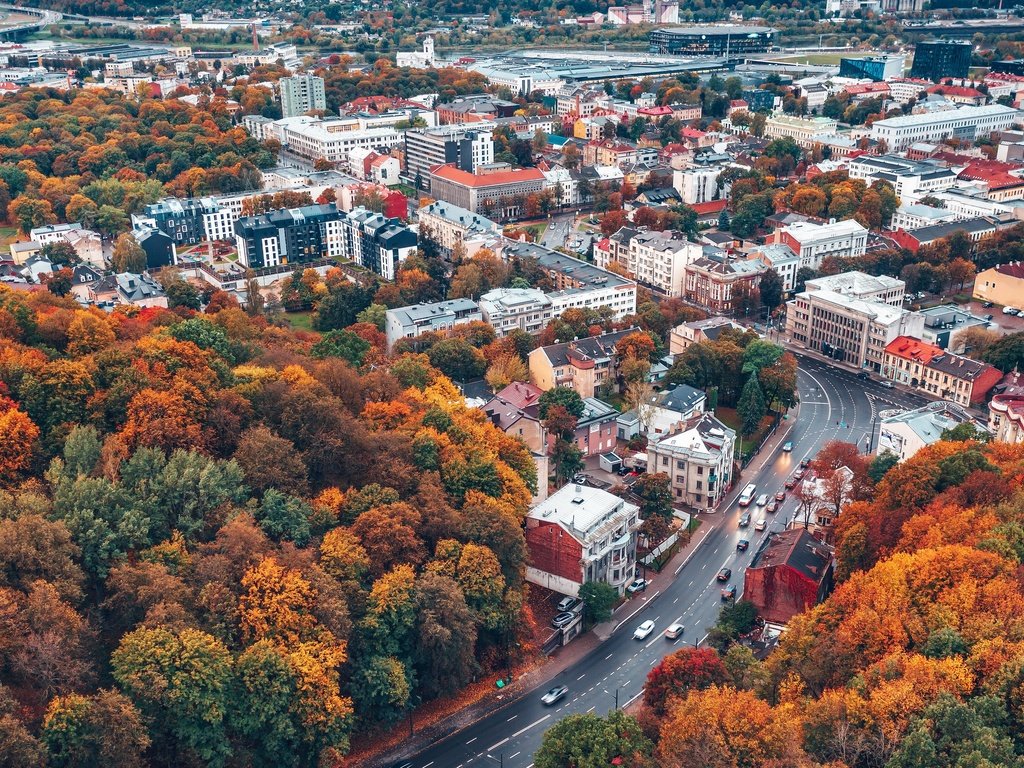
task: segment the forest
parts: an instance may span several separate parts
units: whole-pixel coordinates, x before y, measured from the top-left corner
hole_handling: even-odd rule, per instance
[[[423,354],[411,353],[360,367],[369,343],[351,363],[354,333],[293,331],[244,312],[225,294],[213,294],[207,308],[87,310],[48,291],[14,292],[0,285],[0,740],[6,766],[198,766],[202,765],[311,766],[334,762],[348,750],[351,734],[388,726],[418,703],[457,692],[477,676],[504,667],[532,620],[523,605],[524,540],[521,523],[537,481],[533,460],[521,443],[499,431],[478,411],[467,410],[460,394]],[[331,273],[327,285],[348,284],[340,273]],[[373,339],[369,322],[355,328]]]
[[[630,768],[782,767],[789,768],[989,768],[1024,766],[1024,633],[1020,571],[1024,550],[1024,447],[975,441],[972,430],[955,430],[905,462],[852,460],[862,489],[837,519],[837,589],[824,603],[797,617],[766,660],[760,661],[734,638],[751,627],[749,603],[725,608],[710,647],[679,649],[650,671],[642,708],[633,714],[576,715],[550,728],[535,759],[536,768],[595,768],[613,761]],[[843,455],[841,444],[825,449]]]

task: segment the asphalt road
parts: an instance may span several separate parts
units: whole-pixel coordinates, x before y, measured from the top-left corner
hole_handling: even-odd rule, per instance
[[[552,249],[563,246],[567,246],[567,241],[571,241],[570,234],[572,231],[574,219],[574,213],[565,213],[555,215],[551,218],[550,222],[541,239],[541,244]]]
[[[701,643],[715,622],[722,604],[716,575],[723,566],[732,569],[731,581],[742,592],[743,572],[773,530],[780,531],[796,511],[796,501],[788,497],[774,517],[750,507],[753,518],[766,517],[769,524],[764,532],[737,527],[740,514],[735,500],[744,483],[756,482],[759,493],[775,494],[802,459],[811,457],[828,441],[836,439],[864,444],[867,435],[877,428],[877,411],[896,406],[915,407],[925,402],[922,398],[857,378],[854,373],[836,369],[814,359],[798,356],[800,367],[797,380],[802,402],[799,417],[780,426],[795,445],[791,454],[778,449],[756,458],[721,507],[721,519],[706,520],[700,545],[667,589],[633,600],[625,610],[623,623],[606,642],[550,681],[469,728],[454,734],[400,765],[416,768],[456,768],[494,766],[501,768],[530,768],[545,730],[567,714],[591,712],[602,714],[639,698],[647,673],[662,657],[684,643]],[[556,706],[544,707],[539,697],[554,684],[568,685],[569,693]],[[655,621],[655,631],[644,640],[633,640],[633,630],[646,619]],[[676,641],[667,641],[662,632],[674,621],[685,625],[684,635]],[[749,551],[739,552],[735,547],[742,537],[750,541]]]

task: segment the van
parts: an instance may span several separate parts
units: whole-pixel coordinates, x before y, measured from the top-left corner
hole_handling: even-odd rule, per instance
[[[739,497],[739,506],[744,507],[750,505],[754,498],[757,490],[755,484],[751,483],[744,487]]]

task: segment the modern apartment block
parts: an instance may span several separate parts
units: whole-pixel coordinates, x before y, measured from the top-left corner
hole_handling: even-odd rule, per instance
[[[940,142],[949,138],[956,138],[969,143],[994,131],[1004,130],[1022,121],[1022,113],[1015,109],[997,104],[976,107],[966,106],[957,109],[889,118],[874,122],[871,128],[871,138],[884,142],[890,151],[896,152],[903,151],[913,144],[921,142]]]
[[[343,256],[356,262],[388,280],[395,279],[399,264],[417,251],[418,237],[414,230],[401,224],[399,220],[388,218],[379,213],[360,207],[340,215]]]
[[[684,425],[682,432],[648,443],[648,471],[652,473],[664,473],[668,475],[674,501],[699,510],[715,508],[731,486],[737,433],[722,423],[712,413],[704,413],[694,417]]]
[[[541,290],[532,288],[497,288],[483,294],[479,301],[484,320],[494,328],[498,338],[503,338],[517,329],[533,335],[539,334],[551,319],[557,315],[553,312],[551,300]]]
[[[818,224],[811,222],[799,222],[780,229],[773,233],[772,242],[789,246],[800,259],[799,266],[817,269],[821,266],[822,260],[828,256],[841,257],[855,257],[863,255],[866,251],[868,230],[854,219],[840,221],[832,221],[826,224]]]
[[[876,371],[882,370],[886,346],[901,335],[920,336],[924,329],[924,317],[918,313],[910,312],[902,308],[903,283],[893,278],[875,278],[856,271],[837,276],[854,282],[844,284],[831,277],[807,281],[806,290],[787,303],[786,333],[792,341],[840,361]]]
[[[686,267],[701,257],[703,253],[703,247],[699,244],[688,241],[684,233],[677,231],[647,231],[637,233],[629,242],[627,270],[639,281],[669,296],[678,297],[683,294]]]
[[[385,326],[389,350],[400,339],[414,339],[426,333],[449,331],[459,325],[475,321],[482,321],[483,317],[478,304],[470,299],[461,298],[452,300],[423,304],[418,304],[387,310]]]
[[[431,192],[431,168],[450,164],[463,171],[472,173],[480,167],[494,163],[493,134],[489,127],[481,125],[470,127],[452,125],[431,129],[420,129],[407,131],[404,138],[405,152],[405,177],[415,184],[418,189]]]
[[[301,74],[280,79],[279,83],[282,113],[284,118],[302,115],[315,110],[326,110],[325,82],[323,78],[308,74]]]
[[[969,42],[940,40],[938,41],[922,41],[915,45],[914,54],[910,77],[927,79],[937,81],[944,77],[961,78],[967,77],[970,66],[973,45]]]

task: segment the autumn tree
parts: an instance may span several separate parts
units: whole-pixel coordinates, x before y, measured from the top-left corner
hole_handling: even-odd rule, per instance
[[[534,756],[535,768],[600,768],[604,766],[615,765],[625,768],[651,768],[653,745],[644,735],[639,724],[632,716],[620,711],[614,711],[603,717],[593,714],[572,714],[560,720],[545,732],[540,748]]]
[[[648,674],[644,689],[644,702],[657,716],[662,717],[666,714],[672,698],[684,698],[691,689],[701,690],[712,685],[723,685],[731,680],[730,676],[717,652],[710,648],[693,648],[685,647],[663,658]]]
[[[146,727],[138,711],[129,699],[117,691],[102,690],[90,696],[71,694],[53,699],[48,706],[42,727],[41,738],[48,752],[48,765],[81,768],[140,768],[146,764],[144,756],[151,743]]]
[[[133,235],[129,233],[122,233],[115,240],[112,253],[112,267],[115,272],[141,273],[147,268],[146,254]]]

